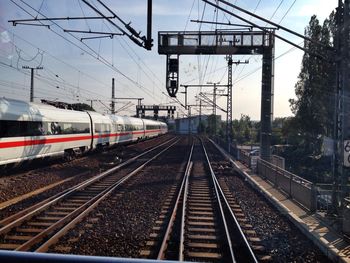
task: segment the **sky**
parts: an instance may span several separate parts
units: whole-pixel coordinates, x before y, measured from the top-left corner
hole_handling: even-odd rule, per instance
[[[68,33],[62,29],[99,31],[119,33],[118,30],[106,21],[96,20],[42,21],[46,26],[18,25],[14,26],[8,20],[50,17],[90,17],[98,15],[81,0],[0,0],[0,96],[29,101],[30,79],[30,71],[21,66],[44,67],[35,71],[34,91],[35,101],[45,99],[69,102],[93,103],[94,108],[101,112],[106,112],[110,103],[112,78],[116,78],[116,97],[131,97],[144,98],[143,104],[177,105],[179,117],[187,112],[163,93],[167,92],[165,87],[166,57],[157,53],[158,31],[215,30],[215,25],[194,23],[189,20],[204,20],[237,23],[242,22],[209,6],[200,0],[153,0],[153,25],[152,30],[154,45],[150,52],[138,46],[125,36],[115,36],[111,38],[92,39],[80,41],[82,37],[97,36],[90,34]],[[321,24],[337,6],[338,0],[227,0],[230,2],[302,34],[312,15],[316,14]],[[243,56],[235,55],[233,60],[249,60],[249,64],[233,66],[233,118],[237,119],[243,114],[248,115],[254,120],[260,120],[261,76],[261,56]],[[294,88],[300,69],[303,52],[279,40],[276,39],[275,58],[274,117],[292,116],[288,100],[295,97]],[[227,83],[227,63],[224,56],[187,56],[180,56],[180,84],[204,84],[211,82]],[[127,23],[131,22],[131,26],[142,35],[146,35],[146,24],[147,0],[101,0],[105,4]],[[123,115],[135,115],[135,100],[117,101],[117,110],[125,108],[117,113]],[[278,34],[297,44],[302,44],[303,40],[279,29]],[[201,90],[192,88],[188,93],[189,104],[196,104],[196,94]],[[266,26],[266,23],[234,10],[232,11],[261,26]],[[108,16],[108,11],[95,0],[87,1]],[[226,98],[222,97],[218,99],[219,106],[226,107]],[[184,96],[179,89],[178,99],[184,103]],[[213,93],[209,88],[203,88],[203,92]],[[210,114],[212,109],[208,108],[203,112]],[[114,19],[119,26],[126,29],[120,22]],[[225,27],[217,26],[219,30]],[[192,114],[198,113],[193,109]]]

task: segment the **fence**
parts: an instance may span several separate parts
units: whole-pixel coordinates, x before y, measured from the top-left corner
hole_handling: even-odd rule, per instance
[[[277,188],[278,188],[287,194],[292,198],[311,211],[316,211],[316,190],[314,185],[311,181],[306,180],[301,177],[280,168],[259,158],[257,168],[257,173],[269,181]]]
[[[231,146],[230,150],[233,157],[248,166],[254,171],[266,180],[270,181],[275,187],[281,190],[310,211],[314,211],[318,208],[322,208],[325,202],[328,206],[328,193],[326,193],[322,196],[323,192],[317,191],[317,189],[313,183],[303,178],[281,168],[279,166],[284,166],[284,160],[277,160],[279,161],[277,166],[273,164],[261,159],[257,156],[250,156],[248,152]],[[215,138],[215,142],[220,145],[223,149],[227,150],[227,144],[219,138]]]
[[[317,208],[316,205],[318,200],[316,195],[316,191],[315,187],[313,183],[301,177],[287,171],[271,163],[261,159],[256,156],[249,156],[249,153],[243,150],[238,150],[238,160],[242,162],[248,166],[254,171],[255,171],[266,180],[270,181],[275,187],[283,191],[293,199],[309,210],[314,212]]]

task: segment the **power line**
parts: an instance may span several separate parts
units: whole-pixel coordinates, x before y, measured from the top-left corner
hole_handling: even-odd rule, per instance
[[[294,1],[290,6],[287,11],[281,19],[278,24],[282,24],[281,23],[290,11],[296,2],[296,0],[294,0]]]
[[[39,65],[41,65],[43,58],[43,54],[45,51],[38,48],[38,52],[37,55],[32,58],[27,60],[20,57],[20,55],[22,52],[26,54],[26,52],[18,47],[16,44],[12,43],[10,44],[13,46],[14,46],[19,57],[19,59],[23,60],[27,62],[35,61],[37,58],[39,53],[40,55],[41,53],[41,59],[40,57]],[[46,66],[44,71],[48,71],[49,72],[54,76],[57,78],[52,80],[61,84],[63,83],[59,81],[56,79],[59,78],[63,81],[65,85],[68,85],[74,88],[78,88],[78,87],[71,84],[62,78],[60,77],[55,73],[48,67],[47,68]],[[97,93],[84,89],[83,90],[90,93],[95,95],[92,96],[96,96],[96,95],[100,96],[102,94]],[[23,74],[25,73],[19,69],[19,66],[17,61],[17,68],[12,67],[15,69]],[[5,63],[1,63],[9,67],[11,67],[12,66]]]
[[[160,81],[158,77],[156,75],[144,62],[134,50],[126,41],[125,39],[121,38],[125,43],[126,45],[138,59],[151,73],[154,77],[156,79],[164,86],[165,84]],[[141,67],[139,62],[135,60],[135,59],[125,47],[118,39],[118,41],[121,47],[125,50],[127,54],[144,73],[151,81],[155,81],[144,71],[143,67]],[[104,22],[106,21],[102,21],[105,26],[111,31],[113,31],[112,30],[109,25]],[[100,11],[97,6],[93,3],[92,4],[96,10],[100,12]],[[151,96],[154,98],[153,93],[148,89],[146,90],[152,94]],[[132,92],[136,95],[139,95],[134,92]],[[136,82],[136,83],[140,85],[140,83]],[[158,85],[157,87],[159,88]],[[145,86],[144,88],[146,89]]]
[[[55,34],[59,36],[71,44],[82,50],[90,56],[101,62],[114,71],[115,71],[131,82],[137,87],[155,99],[158,99],[153,96],[153,94],[149,93],[148,92],[145,87],[144,87],[122,72],[117,68],[106,60],[105,58],[101,56],[93,49],[85,43],[81,42],[83,45],[87,47],[90,51],[88,51],[80,46],[76,44],[62,35],[55,31],[50,27],[49,30],[53,32]],[[33,10],[37,12],[42,16],[46,18],[48,18],[43,14],[41,13],[30,5],[22,0],[20,0],[20,1]],[[21,6],[17,4],[14,0],[11,0],[13,3],[25,12],[34,18],[35,17],[31,14]],[[53,21],[51,21],[52,23],[61,29],[64,30],[60,25]],[[68,32],[68,34],[72,36],[75,39],[80,42],[78,38],[72,34]]]
[[[250,76],[262,68],[262,66],[260,66],[258,67],[252,71],[248,73],[242,77],[238,79],[235,80],[234,83],[235,84]],[[293,47],[291,48],[285,52],[281,54],[274,59],[275,61],[280,58],[295,50],[296,48],[297,47]],[[304,42],[299,43],[301,44]]]
[[[100,84],[104,86],[109,88],[109,84],[108,86],[107,84],[102,82],[91,75],[80,70],[74,66],[59,58],[53,55],[49,52],[36,46],[27,40],[14,33],[10,30],[7,28],[3,27],[0,25],[1,28],[8,31],[17,38],[21,40],[29,45],[42,51],[47,55],[52,58],[65,65],[77,71]],[[13,46],[15,45],[13,44],[12,44]]]

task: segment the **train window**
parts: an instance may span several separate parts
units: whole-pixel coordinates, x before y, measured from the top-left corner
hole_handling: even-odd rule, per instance
[[[102,128],[101,130],[102,126],[101,128],[102,124],[98,123],[95,123],[95,132],[97,133],[101,132]]]
[[[152,130],[159,129],[158,127],[160,126],[154,125],[146,125],[146,129],[148,130]]]
[[[62,134],[68,134],[73,133],[73,128],[71,123],[63,123],[61,124],[62,130]]]
[[[111,125],[109,124],[95,123],[95,132],[98,133],[109,133],[111,130]]]
[[[35,136],[48,135],[70,134],[85,133],[90,133],[90,123],[72,123],[52,122],[30,121],[8,121],[0,120],[0,138],[7,137]]]
[[[42,122],[38,121],[37,122],[25,121],[19,121],[1,120],[0,123],[0,138],[6,137],[10,137],[31,136],[37,136],[44,135],[45,133]]]
[[[76,133],[90,133],[90,123],[72,123],[73,129],[75,132]]]
[[[89,133],[90,131],[89,123],[59,123],[59,128],[60,126],[61,130],[59,134],[72,134],[85,133]]]
[[[0,124],[0,138],[5,137],[13,137],[20,136],[20,126],[18,122],[14,121],[1,121]]]

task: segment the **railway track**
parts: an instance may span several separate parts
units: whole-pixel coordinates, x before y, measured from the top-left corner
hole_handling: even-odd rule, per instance
[[[183,261],[236,262],[257,262],[256,258],[219,184],[212,169],[204,144],[197,139],[195,139],[190,152],[185,173],[180,187],[176,195],[168,195],[174,200],[167,202],[168,206],[169,212],[162,215],[158,221],[158,225],[154,227],[154,230],[162,230],[163,234],[157,233],[152,233],[145,247],[141,250],[140,255],[144,257],[162,259],[170,259]]]
[[[41,161],[41,168],[39,165],[39,160],[33,160],[36,164],[24,166],[20,166],[11,170],[12,174],[5,174],[0,166],[0,210],[7,208],[29,198],[35,197],[37,195],[48,190],[58,188],[61,186],[73,185],[84,180],[85,177],[91,177],[120,163],[121,159],[126,160],[151,148],[169,139],[169,135],[165,135],[140,142],[136,144],[132,144],[125,146],[108,148],[108,151],[98,152],[99,151],[90,152],[85,155],[71,161],[62,163],[58,160]],[[5,212],[0,214],[0,220],[9,215]],[[72,180],[72,183],[68,182]],[[11,208],[11,211],[15,210]]]
[[[10,217],[5,219],[0,222],[0,249],[23,251],[31,251],[44,252],[62,236],[79,222],[95,207],[113,191],[142,169],[153,160],[162,154],[178,142],[178,139],[174,138],[129,160],[122,164],[108,170],[99,175],[46,200],[36,205]],[[128,173],[120,175],[116,173],[119,169],[127,167]]]

